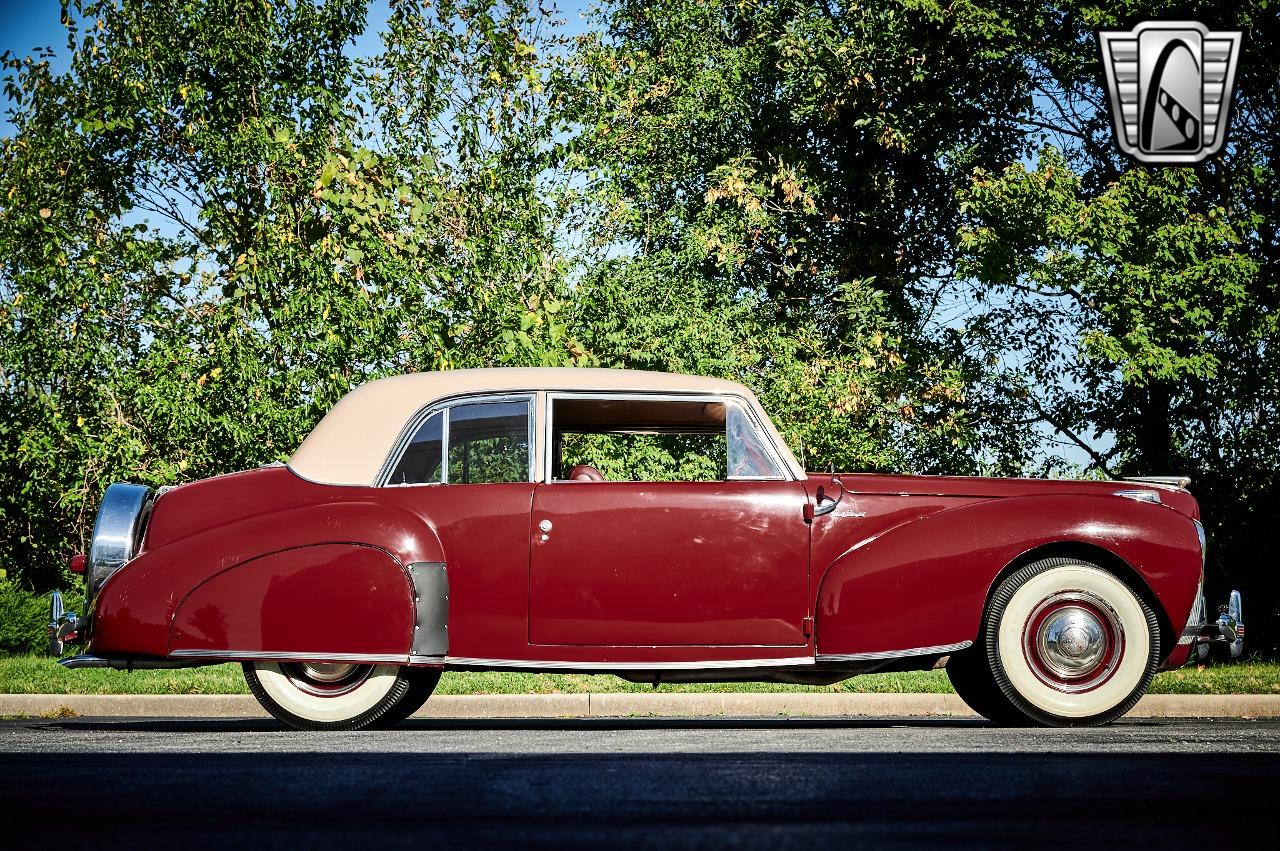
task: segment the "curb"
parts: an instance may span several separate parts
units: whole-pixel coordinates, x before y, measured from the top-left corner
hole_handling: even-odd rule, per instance
[[[598,693],[590,694],[435,696],[413,718],[611,718],[641,716],[682,717],[978,717],[954,694],[687,693]],[[0,694],[0,716],[67,717],[263,718],[268,716],[251,695],[84,695]],[[1159,695],[1145,695],[1127,717],[1160,718],[1280,718],[1280,695]]]

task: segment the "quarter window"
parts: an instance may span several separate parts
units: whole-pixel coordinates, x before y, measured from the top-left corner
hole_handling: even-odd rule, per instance
[[[389,484],[419,484],[441,481],[442,457],[443,422],[446,412],[441,411],[433,414],[419,427],[391,477]]]

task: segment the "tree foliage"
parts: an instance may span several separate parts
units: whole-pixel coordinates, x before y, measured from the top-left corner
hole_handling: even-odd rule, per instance
[[[1015,34],[1004,13],[965,4],[907,3],[863,7],[853,3],[660,1],[614,3],[597,19],[599,29],[580,42],[569,71],[568,115],[577,127],[569,158],[587,168],[593,209],[585,230],[591,241],[615,252],[588,271],[582,297],[621,306],[613,321],[601,310],[607,362],[734,375],[763,390],[766,400],[810,464],[861,468],[904,467],[937,472],[1015,471],[1027,462],[1021,434],[1008,428],[1010,401],[982,385],[985,364],[962,329],[947,327],[936,311],[952,266],[951,233],[959,219],[954,193],[974,165],[1006,163],[1023,144],[1006,107],[1018,109],[1020,74],[1008,71]]]
[[[69,70],[56,74],[46,58],[8,60],[14,136],[4,140],[0,176],[6,197],[0,221],[4,452],[0,481],[5,564],[37,587],[52,584],[69,554],[82,549],[97,498],[112,479],[173,483],[286,458],[318,417],[352,386],[378,374],[466,365],[550,361],[535,329],[562,330],[553,294],[558,264],[542,247],[549,224],[533,191],[539,168],[515,155],[547,128],[515,102],[530,99],[541,70],[519,35],[537,28],[538,17],[494,3],[395,6],[376,60],[351,59],[352,42],[365,26],[365,3],[129,2],[78,3],[67,11]],[[586,355],[576,341],[565,338],[562,361]]]
[[[985,305],[981,320],[1000,342],[1006,382],[1057,435],[1080,446],[1094,468],[1113,475],[1190,474],[1211,537],[1208,591],[1212,602],[1238,586],[1250,601],[1251,640],[1265,647],[1280,638],[1280,581],[1266,568],[1280,480],[1275,459],[1280,445],[1280,210],[1277,206],[1278,72],[1273,58],[1280,39],[1280,17],[1268,3],[1178,6],[1176,17],[1202,20],[1209,28],[1244,31],[1227,152],[1193,167],[1148,167],[1125,160],[1115,147],[1093,51],[1096,28],[1127,28],[1144,19],[1169,17],[1174,11],[1163,3],[1062,4],[1054,18],[1052,37],[1027,49],[1036,95],[1026,126],[1041,148],[1034,157],[993,170],[978,169],[959,194],[966,219],[958,230],[959,274],[969,280]]]

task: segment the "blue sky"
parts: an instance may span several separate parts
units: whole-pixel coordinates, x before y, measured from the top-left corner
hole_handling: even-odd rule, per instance
[[[66,54],[66,32],[60,21],[61,9],[59,0],[0,0],[0,52],[9,51],[18,56],[33,54],[36,48],[51,46],[60,54]],[[379,22],[385,20],[388,12],[388,0],[376,0],[371,4],[370,21]],[[356,51],[369,54],[376,43],[376,26],[364,36]]]
[[[29,55],[36,46],[52,46],[65,52],[65,31],[60,22],[60,3],[56,0],[0,0],[0,52],[9,51],[18,55]]]

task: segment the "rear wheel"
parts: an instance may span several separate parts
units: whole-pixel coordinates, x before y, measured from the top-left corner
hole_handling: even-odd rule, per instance
[[[962,663],[952,683],[970,706],[998,723],[1029,723],[1047,726],[1093,726],[1107,723],[1127,713],[1147,690],[1161,659],[1158,621],[1149,606],[1124,582],[1096,565],[1074,559],[1050,558],[1025,566],[999,584],[987,608],[975,654]]]
[[[347,663],[297,662],[279,663],[247,662],[243,667],[248,688],[271,715],[287,725],[304,730],[355,730],[394,723],[407,717],[426,700],[439,677],[438,671],[397,666],[378,666]]]

